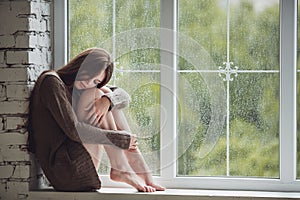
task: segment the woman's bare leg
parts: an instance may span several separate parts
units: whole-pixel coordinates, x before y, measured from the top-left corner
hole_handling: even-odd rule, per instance
[[[134,187],[139,191],[148,192],[154,192],[155,190],[153,187],[146,185],[144,181],[138,176],[136,174],[129,164],[129,163],[125,154],[126,150],[123,150],[117,147],[110,146],[108,145],[104,145],[104,148],[107,154],[110,161],[111,167],[110,178],[115,181],[124,182]],[[117,129],[113,116],[111,112],[109,112],[105,118],[100,128],[112,130],[117,130]]]
[[[153,178],[149,169],[139,149],[135,149],[133,150],[126,150],[125,153],[126,156],[130,165],[137,175],[138,175],[144,180],[147,185],[155,188],[156,190],[161,191],[165,190],[165,188],[157,184],[155,184]],[[113,116],[118,130],[125,130],[131,132],[130,128],[127,122],[126,118],[121,110],[115,110],[111,112]]]
[[[93,144],[84,144],[86,143],[83,144],[86,149],[90,155],[91,157],[96,170],[97,172],[99,169],[102,157],[103,149],[103,145]]]

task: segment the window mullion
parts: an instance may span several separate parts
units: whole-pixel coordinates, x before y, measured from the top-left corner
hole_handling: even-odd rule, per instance
[[[177,31],[176,22],[176,4],[177,4],[176,0],[161,0],[161,8],[160,12],[161,20],[161,49],[160,53],[161,59],[161,84],[160,91],[161,97],[160,101],[161,105],[161,170],[161,177],[169,179],[176,177],[176,110],[176,51],[176,29]]]
[[[53,32],[53,64],[54,68],[65,65],[67,63],[68,59],[68,32],[69,28],[68,23],[68,0],[55,0],[53,4],[53,26],[52,24]]]
[[[280,115],[280,180],[284,183],[290,183],[296,180],[296,126],[297,122],[296,117],[296,74],[297,36],[297,1],[291,0],[281,0],[280,3],[281,7],[280,14],[281,18],[280,51],[280,81],[281,85],[280,92],[280,108],[281,106]]]

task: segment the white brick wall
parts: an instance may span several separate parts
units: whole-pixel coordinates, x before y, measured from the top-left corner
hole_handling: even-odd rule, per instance
[[[28,79],[28,69],[26,68],[0,68],[0,78],[1,82],[18,81],[27,81]]]
[[[4,64],[4,51],[0,51],[0,64]]]
[[[6,96],[7,94],[7,98],[12,100],[15,99],[23,99],[21,100],[29,98],[31,89],[31,86],[27,85],[7,85],[6,89],[7,91]]]
[[[26,118],[24,117],[7,117],[6,120],[6,129],[9,130],[17,130],[22,128],[23,127],[26,120]]]
[[[34,177],[37,175],[29,170],[35,166],[30,164],[33,162],[27,150],[27,141],[28,135],[24,126],[26,120],[29,95],[36,79],[42,71],[50,68],[52,60],[50,30],[51,11],[52,2],[47,0],[1,0],[0,3],[0,97],[0,199],[28,199],[29,185],[30,176]]]

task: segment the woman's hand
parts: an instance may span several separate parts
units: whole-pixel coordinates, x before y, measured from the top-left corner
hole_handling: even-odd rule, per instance
[[[137,135],[133,134],[132,133],[131,138],[130,144],[128,150],[136,150],[137,148],[138,143],[136,137],[136,136]]]
[[[91,125],[99,127],[100,126],[105,118],[105,117],[108,112],[108,111],[111,104],[109,97],[103,96],[102,97],[98,99],[93,103],[87,109],[89,113],[87,118]]]

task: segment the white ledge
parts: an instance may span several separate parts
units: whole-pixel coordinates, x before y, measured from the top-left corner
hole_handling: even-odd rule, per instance
[[[115,200],[113,199],[131,200],[140,199],[155,200],[163,198],[165,200],[180,200],[184,198],[186,200],[191,200],[195,199],[200,200],[212,200],[216,199],[221,200],[240,200],[249,199],[253,200],[280,199],[300,199],[300,193],[292,192],[273,192],[251,191],[237,191],[215,190],[205,190],[171,189],[167,189],[166,191],[162,191],[151,193],[145,193],[137,192],[136,190],[127,188],[103,188],[96,192],[58,192],[53,190],[49,190],[29,191],[29,200],[41,200],[45,199],[50,200],[62,199],[67,200],[74,200],[83,199],[85,200],[104,199]]]

